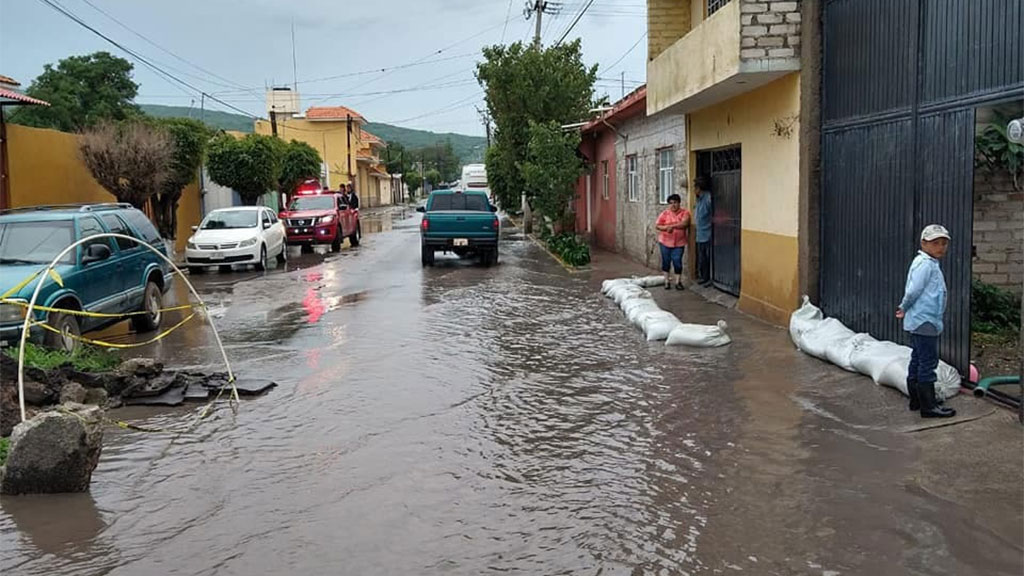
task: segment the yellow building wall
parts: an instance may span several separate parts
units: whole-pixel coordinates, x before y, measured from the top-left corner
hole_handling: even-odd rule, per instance
[[[799,301],[799,268],[798,247],[799,225],[799,73],[793,73],[748,93],[690,114],[688,139],[691,177],[695,175],[697,151],[739,145],[742,151],[741,194],[741,291],[739,305],[741,309],[777,324],[785,324]]]
[[[315,121],[293,118],[278,118],[278,137],[286,141],[297,140],[307,143],[319,152],[323,161],[327,164],[329,175],[329,184],[332,189],[337,189],[340,184],[352,182],[357,178],[357,152],[362,145],[359,138],[360,132],[360,123],[354,119],[352,123],[351,148],[346,121]],[[255,134],[272,135],[272,126],[268,120],[256,120],[254,126]],[[348,172],[351,165],[351,174]]]
[[[50,204],[106,202],[116,202],[116,198],[102,187],[94,178],[80,157],[76,135],[52,130],[9,124],[7,128],[10,177],[10,196],[12,208]],[[201,217],[198,183],[194,182],[185,188],[178,207],[176,249],[183,253],[192,226],[200,223]]]

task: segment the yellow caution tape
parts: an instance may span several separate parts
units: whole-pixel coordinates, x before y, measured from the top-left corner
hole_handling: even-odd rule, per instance
[[[32,281],[39,273],[39,271],[36,271],[19,283],[0,296],[0,299],[5,299],[14,294],[18,292]]]
[[[56,312],[78,316],[102,318],[120,318],[138,315],[151,314],[147,311],[141,311],[121,313],[105,313],[84,311],[69,309],[63,309],[37,305],[32,309],[49,312]],[[203,309],[205,306],[193,304],[183,305],[159,309],[158,313],[188,309]],[[0,298],[0,304],[6,304],[20,306],[28,309],[29,303],[21,300],[14,300],[6,298]]]
[[[119,349],[126,349],[139,347],[154,343],[162,339],[172,332],[186,323],[193,318],[196,314],[192,313],[180,322],[156,336],[148,341],[128,344],[123,344],[100,341],[69,333],[66,334],[76,340],[86,343],[98,346]],[[47,330],[58,334],[65,335],[64,333],[44,322],[34,322],[29,326],[39,326]]]
[[[56,271],[55,269],[50,268],[48,271],[49,276],[62,288],[64,287],[63,281],[60,275]]]

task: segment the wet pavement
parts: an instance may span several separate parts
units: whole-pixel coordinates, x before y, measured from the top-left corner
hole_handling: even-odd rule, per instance
[[[188,432],[198,407],[118,410],[115,416],[168,433],[109,430],[90,494],[5,498],[0,503],[0,573],[6,575],[517,574],[1021,574],[1024,569],[1024,441],[1012,414],[972,398],[956,398],[952,405],[978,420],[924,431],[896,393],[802,355],[789,344],[787,332],[706,302],[692,293],[654,293],[662,306],[695,323],[727,318],[735,343],[720,349],[692,350],[647,343],[597,291],[601,279],[643,271],[615,257],[601,257],[587,273],[569,274],[515,229],[506,229],[499,266],[490,269],[451,256],[432,269],[420,268],[416,214],[398,211],[365,218],[363,245],[334,254],[291,254],[288,264],[263,273],[240,270],[193,277],[215,320],[237,373],[276,379],[280,387],[231,411],[225,405]],[[209,330],[196,323],[147,349],[175,368],[223,369]],[[108,330],[109,339],[126,333],[124,325]]]

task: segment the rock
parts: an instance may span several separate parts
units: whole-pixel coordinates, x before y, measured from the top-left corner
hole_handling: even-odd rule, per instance
[[[99,407],[65,404],[58,410],[46,411],[15,427],[11,439],[8,457],[4,467],[0,469],[0,493],[7,494],[81,492],[87,490],[101,453],[103,433],[103,412]]]
[[[86,392],[84,404],[92,405],[96,405],[100,407],[105,407],[109,398],[107,391],[103,388],[88,388]]]
[[[26,380],[24,384],[25,402],[30,405],[41,406],[52,404],[56,402],[58,396],[53,389],[46,385],[33,380]],[[13,386],[17,386],[16,379]]]
[[[163,364],[151,358],[133,358],[123,362],[118,369],[122,374],[138,376],[148,378],[155,377],[163,372]]]
[[[8,382],[0,384],[0,437],[5,437],[10,436],[14,428],[20,421],[20,408],[17,389],[16,382]]]
[[[133,377],[128,385],[121,391],[121,395],[125,398],[147,397],[156,396],[164,393],[178,382],[178,376],[172,373],[163,373],[155,377],[149,378],[138,376]]]
[[[87,392],[85,388],[79,384],[72,382],[63,386],[60,392],[60,400],[62,404],[67,403],[84,404],[85,402]]]

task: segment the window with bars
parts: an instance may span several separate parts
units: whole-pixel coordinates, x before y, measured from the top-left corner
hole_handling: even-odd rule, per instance
[[[606,159],[602,163],[602,198],[608,201],[610,194],[609,186],[610,188],[609,163]]]
[[[669,196],[673,193],[674,181],[674,161],[673,148],[666,148],[658,151],[659,183],[659,202],[666,205]]]
[[[639,177],[637,170],[637,155],[631,155],[626,157],[627,176],[628,198],[630,202],[638,202]]]
[[[732,0],[707,0],[707,16],[710,16],[718,10],[727,4]]]

